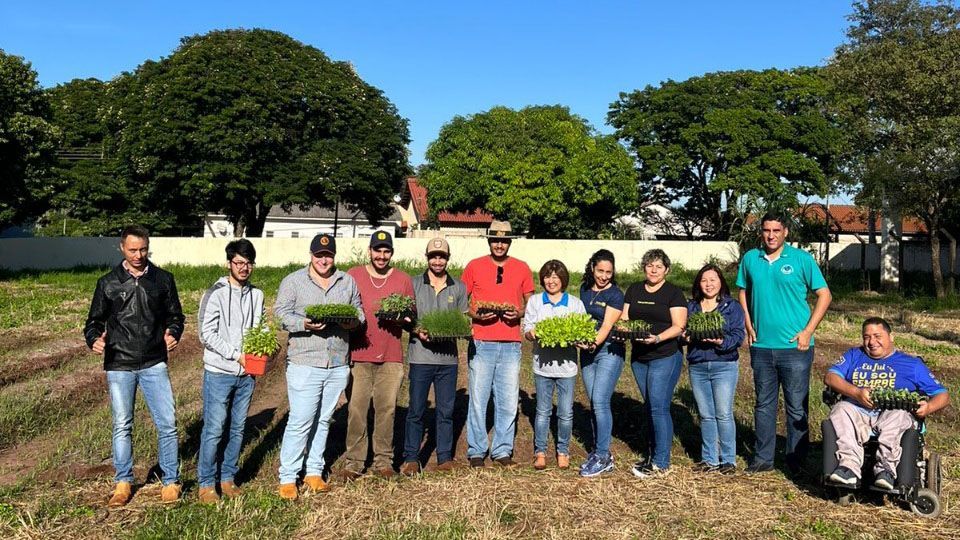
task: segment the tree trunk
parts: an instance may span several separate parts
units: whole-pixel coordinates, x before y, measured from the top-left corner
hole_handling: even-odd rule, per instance
[[[242,218],[233,223],[234,238],[240,238],[244,236],[245,229],[246,227],[245,220]]]
[[[945,294],[941,264],[941,249],[939,236],[937,232],[938,228],[931,228],[930,237],[931,258],[933,279],[937,298],[944,298]]]

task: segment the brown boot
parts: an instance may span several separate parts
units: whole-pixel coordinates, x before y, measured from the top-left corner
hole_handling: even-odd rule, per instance
[[[544,452],[537,452],[534,459],[533,468],[536,470],[544,470],[546,467],[546,456]]]
[[[232,481],[225,482],[220,482],[220,489],[223,496],[227,498],[236,497],[242,494],[242,490]]]
[[[570,458],[568,454],[557,454],[557,464],[559,469],[568,469],[570,466]]]
[[[130,500],[132,496],[132,486],[130,482],[122,481],[117,483],[111,497],[108,502],[108,507],[121,507],[126,505]]]
[[[392,467],[384,467],[379,469],[374,472],[382,478],[386,479],[390,479],[394,477],[396,473]]]
[[[304,484],[310,491],[320,493],[329,491],[329,486],[320,475],[308,475],[304,477]]]
[[[298,493],[296,483],[288,483],[284,484],[280,484],[278,490],[278,494],[280,498],[285,500],[294,501],[298,499]]]
[[[167,484],[161,490],[161,502],[164,504],[172,504],[179,501],[181,493],[181,486],[178,484]]]
[[[400,470],[400,474],[404,475],[409,477],[414,476],[420,472],[420,466],[419,462],[415,461],[411,461],[409,462],[405,462],[401,465]]]
[[[454,459],[450,459],[437,465],[435,470],[441,472],[448,472],[453,471],[457,469],[462,465]]]
[[[215,487],[209,486],[211,487],[203,487],[199,488],[198,497],[200,502],[206,504],[215,504],[220,501],[220,497],[217,493]]]

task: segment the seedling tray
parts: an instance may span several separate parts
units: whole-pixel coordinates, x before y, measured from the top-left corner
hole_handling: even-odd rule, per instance
[[[502,308],[491,308],[481,307],[477,309],[477,314],[480,315],[490,313],[494,314],[498,316],[503,316],[509,311],[513,311],[512,309],[510,310]]]
[[[650,332],[641,330],[625,331],[626,330],[613,329],[611,332],[612,335],[620,339],[627,340],[642,340],[648,338],[652,335]]]
[[[722,331],[688,331],[688,335],[691,341],[703,341],[707,339],[722,339],[724,336]]]
[[[385,321],[401,321],[405,318],[415,319],[416,312],[412,310],[399,311],[401,312],[381,311],[375,312],[375,316],[380,320]]]
[[[343,324],[360,320],[356,316],[334,315],[329,315],[316,318],[312,317],[307,317],[313,324]]]
[[[466,340],[472,338],[472,335],[429,335],[430,342],[438,341],[439,342],[455,341],[461,339]]]

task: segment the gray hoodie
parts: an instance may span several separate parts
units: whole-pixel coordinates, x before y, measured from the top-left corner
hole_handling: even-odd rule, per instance
[[[205,370],[215,373],[234,375],[244,375],[243,367],[238,362],[242,349],[242,341],[245,330],[259,324],[264,314],[264,296],[262,291],[249,284],[239,288],[231,285],[227,277],[222,277],[203,295],[198,313],[200,341],[204,347],[203,360]]]

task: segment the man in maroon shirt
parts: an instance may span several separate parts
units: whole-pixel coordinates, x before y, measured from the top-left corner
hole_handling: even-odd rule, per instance
[[[402,326],[395,321],[378,320],[375,314],[379,309],[381,300],[394,292],[414,297],[412,281],[409,275],[390,266],[393,250],[392,236],[387,232],[377,231],[371,238],[369,249],[370,264],[349,269],[348,273],[357,283],[366,320],[359,332],[353,333],[351,339],[351,366],[352,388],[349,397],[346,448],[341,476],[348,481],[362,476],[369,452],[368,431],[368,412],[372,402],[374,413],[374,426],[372,438],[373,456],[372,470],[384,477],[393,477],[393,447],[394,419],[397,397],[404,373],[401,342]]]

